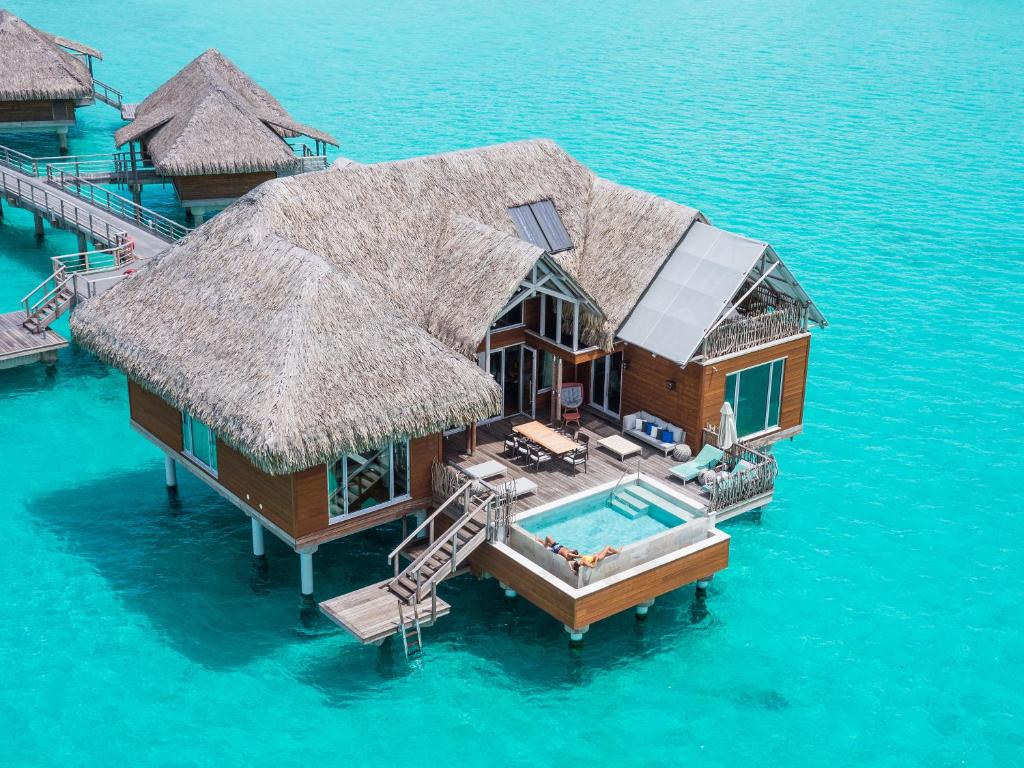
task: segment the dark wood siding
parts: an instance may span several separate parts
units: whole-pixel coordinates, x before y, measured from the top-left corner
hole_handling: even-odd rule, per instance
[[[274,172],[265,173],[231,174],[174,177],[172,180],[179,198],[184,201],[227,199],[240,197],[263,182],[276,177]]]
[[[32,100],[30,101],[0,101],[0,123],[9,122],[42,122],[63,121],[75,121],[74,102],[63,100],[52,101],[48,100]]]
[[[622,415],[643,411],[686,429],[688,441],[691,430],[685,422],[686,405],[693,407],[692,393],[683,394],[687,388],[682,387],[683,371],[675,362],[654,355],[645,349],[628,344],[623,354],[624,368],[622,375],[621,410]],[[668,381],[675,382],[671,390],[668,385]]]
[[[292,475],[270,475],[257,468],[243,455],[218,439],[217,444],[218,482],[237,497],[275,524],[290,535],[295,536],[292,483]]]
[[[294,522],[294,534],[296,538],[327,528],[329,518],[327,469],[326,465],[320,465],[294,474],[292,483]]]
[[[155,395],[129,379],[128,384],[129,407],[131,420],[151,434],[167,446],[178,452],[182,451],[182,425],[180,412]]]
[[[432,488],[431,467],[433,463],[443,461],[443,444],[441,432],[412,440],[410,444],[410,495],[414,498],[428,498],[432,496]]]

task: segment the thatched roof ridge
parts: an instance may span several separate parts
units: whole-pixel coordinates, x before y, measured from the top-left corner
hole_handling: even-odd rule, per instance
[[[156,168],[161,174],[181,176],[230,173],[245,173],[290,170],[296,166],[296,157],[283,138],[304,135],[335,145],[339,142],[329,134],[294,121],[274,97],[250,78],[217,50],[211,48],[192,61],[143,101],[136,109],[136,121],[115,133],[117,146],[144,138]]]
[[[156,265],[77,310],[71,321],[77,340],[172,402],[206,420],[231,444],[274,472],[296,470],[393,435],[416,434],[472,421],[497,411],[497,386],[471,359],[488,326],[538,259],[550,259],[605,316],[589,318],[584,340],[606,346],[699,212],[655,196],[603,181],[550,141],[534,140],[387,163],[357,165],[268,181],[168,250]],[[552,256],[519,238],[507,209],[538,200],[552,200],[575,247]],[[328,359],[341,367],[332,373],[319,370]]]
[[[263,227],[253,226],[249,209],[261,205],[251,198],[246,206],[230,209],[204,226],[204,238],[187,237],[112,292],[79,308],[71,319],[76,339],[171,403],[208,423],[223,439],[267,471],[281,473],[331,461],[344,452],[375,445],[399,435],[414,436],[481,419],[498,410],[499,393],[495,382],[470,361],[416,326],[355,271],[331,263]],[[146,313],[136,312],[141,302],[147,305]]]
[[[0,10],[0,100],[12,101],[64,99],[75,99],[91,96],[93,92],[92,77],[85,63],[66,51],[61,46],[69,47],[99,57],[98,51],[63,38],[59,38],[34,28],[7,10]]]

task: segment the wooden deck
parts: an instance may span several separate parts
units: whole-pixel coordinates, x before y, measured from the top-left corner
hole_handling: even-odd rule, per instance
[[[0,315],[0,369],[37,361],[43,353],[54,352],[68,345],[68,341],[55,332],[49,329],[41,333],[32,333],[22,326],[25,316],[23,310]]]
[[[504,455],[504,438],[511,429],[509,418],[478,427],[476,452],[470,457],[465,451],[466,437],[464,433],[455,434],[445,439],[445,460],[461,467],[469,466],[493,459],[501,462],[506,468],[506,480],[525,476],[538,484],[537,492],[519,498],[517,506],[520,510],[530,509],[605,483],[618,481],[625,473],[636,474],[638,462],[636,455],[622,461],[596,444],[603,437],[620,433],[618,427],[592,414],[585,414],[581,431],[590,436],[590,452],[586,474],[581,467],[574,476],[568,464],[555,459],[542,466],[539,472],[515,462]],[[641,472],[664,481],[696,504],[706,508],[707,500],[698,493],[694,484],[685,485],[670,476],[668,470],[679,462],[638,441],[633,441],[642,449],[639,467]],[[526,420],[526,416],[512,417],[516,425]]]
[[[398,598],[386,589],[389,579],[320,603],[320,610],[330,619],[365,644],[376,643],[399,632],[398,607]],[[422,625],[431,622],[431,601],[429,597],[416,607]],[[438,597],[436,601],[436,619],[446,615],[450,612],[450,605]],[[406,629],[414,623],[411,609],[407,609]]]

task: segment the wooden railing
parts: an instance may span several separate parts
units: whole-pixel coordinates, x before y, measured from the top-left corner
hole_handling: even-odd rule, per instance
[[[20,175],[8,172],[0,168],[0,189],[10,196],[16,197],[50,219],[59,218],[90,237],[112,244],[118,242],[119,238],[127,236],[124,230],[111,225],[110,219],[95,216],[92,211],[69,202],[40,185],[25,181]]]
[[[93,81],[93,91],[96,98],[113,107],[121,109],[124,100],[122,92],[94,78]]]
[[[133,223],[138,227],[148,230],[159,237],[172,242],[188,234],[191,230],[185,226],[77,176],[57,169],[52,166],[47,166],[46,173],[48,183],[52,184],[87,201],[92,205]]]
[[[778,471],[777,463],[774,457],[742,443],[737,442],[725,450],[726,477],[718,476],[714,482],[708,484],[709,496],[709,512],[717,513],[748,500],[773,491]],[[717,444],[717,429],[709,424],[704,430],[705,443]],[[751,465],[739,472],[733,472],[741,460]]]
[[[703,354],[706,359],[714,359],[799,334],[803,329],[803,313],[797,305],[787,304],[775,309],[723,322],[708,334],[703,341]]]

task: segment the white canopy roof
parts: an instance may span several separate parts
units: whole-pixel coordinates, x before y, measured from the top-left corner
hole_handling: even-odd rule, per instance
[[[683,365],[691,358],[708,332],[730,304],[749,275],[755,279],[771,268],[767,281],[778,292],[799,302],[810,304],[810,320],[825,325],[824,319],[788,270],[768,244],[731,233],[698,221],[693,223],[618,332],[618,337]]]

